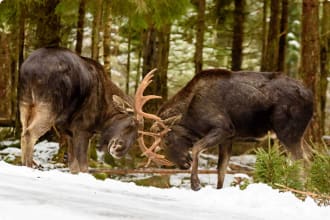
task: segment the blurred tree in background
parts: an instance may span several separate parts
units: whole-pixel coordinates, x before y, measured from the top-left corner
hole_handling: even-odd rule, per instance
[[[146,92],[163,96],[163,100],[158,100],[150,103],[145,110],[155,112],[161,103],[176,92],[201,69],[212,68],[226,68],[236,70],[252,70],[283,71],[296,78],[301,79],[314,91],[316,104],[311,135],[317,140],[328,131],[326,94],[329,71],[329,45],[330,39],[329,14],[329,1],[313,0],[255,0],[129,0],[125,1],[115,0],[2,0],[0,4],[0,34],[1,38],[0,59],[2,63],[0,70],[0,92],[2,100],[0,109],[6,109],[8,112],[0,111],[0,124],[13,126],[16,115],[16,92],[19,67],[30,52],[39,47],[59,45],[74,50],[79,54],[96,59],[104,65],[107,73],[111,74],[112,80],[128,93],[133,94],[141,78],[153,68],[158,68],[153,84]]]

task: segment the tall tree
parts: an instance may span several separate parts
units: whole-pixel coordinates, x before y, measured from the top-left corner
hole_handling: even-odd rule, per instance
[[[323,134],[323,130],[321,120],[320,93],[320,52],[319,29],[319,9],[318,0],[303,0],[302,7],[302,19],[301,42],[301,64],[300,71],[303,77],[304,81],[308,88],[312,90],[314,94],[314,114],[310,128],[309,135],[312,136],[314,141],[320,141],[321,135]]]
[[[261,65],[261,70],[264,71],[276,71],[277,69],[279,50],[279,44],[280,22],[280,1],[276,0],[271,0],[270,10],[271,12],[270,17],[270,21],[268,29],[268,35],[267,44],[265,48],[264,54],[265,56],[262,64]]]
[[[235,0],[234,3],[235,3],[234,16],[233,32],[232,49],[232,53],[231,58],[232,56],[232,70],[236,71],[241,70],[242,63],[243,57],[243,45],[244,33],[245,13],[244,11],[245,7],[245,0]]]
[[[112,22],[111,5],[111,1],[109,0],[104,0],[104,16],[103,14],[104,20],[104,29],[103,34],[104,32],[103,41],[103,52],[104,64],[105,73],[111,76],[111,30]]]
[[[227,51],[228,43],[229,40],[228,37],[233,37],[232,32],[228,32],[227,28],[228,24],[233,20],[229,19],[232,18],[232,6],[233,0],[214,0],[215,4],[213,10],[213,11],[215,19],[214,25],[215,23],[216,36],[215,40],[216,44],[216,55],[216,59],[217,65],[225,66],[229,68],[231,68],[229,66],[228,57],[232,55]]]
[[[147,73],[154,68],[158,69],[156,75],[155,73],[154,82],[155,82],[146,89],[146,94],[156,94],[162,96],[165,101],[167,98],[167,78],[168,60],[170,37],[170,24],[165,25],[164,23],[161,28],[157,28],[153,25],[148,27],[148,29],[144,32],[143,37],[144,47],[142,57],[143,55],[143,74]],[[154,113],[158,110],[163,100],[151,100],[146,106],[147,111]]]
[[[36,23],[35,40],[34,47],[37,48],[48,46],[59,46],[61,41],[60,32],[61,25],[60,21],[60,17],[56,13],[56,8],[60,1],[61,0],[46,0],[42,1],[33,1],[32,15]]]
[[[329,17],[330,13],[330,1],[323,1],[322,21],[321,26],[321,47],[320,51],[321,65],[320,69],[321,75],[320,83],[321,89],[321,95],[320,99],[321,105],[321,114],[322,112],[321,118],[322,126],[325,130],[325,121],[327,117],[326,116],[326,107],[327,93],[328,81],[327,79],[330,75],[330,21]]]
[[[196,32],[195,53],[194,56],[195,70],[195,74],[199,73],[202,69],[203,65],[203,45],[204,41],[205,23],[205,14],[206,0],[197,0],[195,4],[196,4],[197,9],[197,13]]]
[[[289,1],[287,0],[282,0],[281,21],[280,19],[280,29],[279,48],[278,62],[278,66],[277,70],[280,71],[284,72],[285,70],[286,51],[286,39],[288,28],[288,7]]]
[[[77,27],[76,44],[75,51],[80,55],[82,51],[83,38],[84,22],[85,18],[85,14],[86,0],[81,0],[79,1],[78,18]]]
[[[11,95],[12,97],[12,91],[11,66],[10,51],[8,39],[8,35],[3,32],[0,31],[0,64],[1,62],[0,69],[0,93],[1,97],[0,102],[0,126],[9,125],[11,124],[12,111],[13,109]]]
[[[18,66],[20,67],[23,62],[24,58],[24,51],[25,33],[26,14],[26,4],[22,1],[20,1],[19,4],[19,8],[18,13],[19,11],[18,24],[18,46],[16,55],[17,53],[18,55]]]
[[[262,47],[261,58],[260,69],[261,71],[264,69],[267,49],[268,30],[269,27],[268,24],[267,19],[268,21],[268,14],[269,0],[263,0],[263,7],[262,24]]]
[[[125,90],[126,94],[129,94],[129,83],[130,79],[131,55],[132,37],[131,19],[131,17],[128,17],[128,29],[127,50],[127,56],[126,73],[126,81]]]
[[[167,99],[167,78],[168,60],[170,40],[170,35],[171,25],[174,20],[185,12],[187,7],[191,3],[187,0],[178,1],[174,0],[158,0],[160,1],[145,0],[144,10],[140,15],[144,18],[145,26],[142,39],[142,55],[143,59],[142,72],[143,76],[153,68],[157,68],[158,70],[155,74],[153,84],[146,89],[146,94],[153,94],[162,96],[164,98],[160,100],[154,100],[147,103],[145,110],[149,112],[156,112],[163,101]]]
[[[102,14],[102,4],[103,0],[96,0],[94,3],[93,19],[92,36],[91,55],[92,58],[96,60],[98,60],[99,56],[99,42],[101,26]]]

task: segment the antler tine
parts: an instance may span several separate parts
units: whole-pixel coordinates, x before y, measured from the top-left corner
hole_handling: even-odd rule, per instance
[[[154,68],[156,69],[151,70],[144,78],[140,84],[136,91],[135,98],[135,109],[138,117],[140,116],[154,120],[159,121],[161,121],[161,118],[153,114],[151,114],[143,112],[143,109],[142,109],[145,103],[152,99],[159,99],[163,98],[161,96],[151,95],[144,96],[143,94],[145,90],[150,84],[154,75],[152,74],[158,69]]]
[[[143,135],[142,135],[138,138],[139,146],[140,148],[143,153],[141,154],[148,157],[148,161],[145,166],[147,167],[151,162],[152,161],[159,165],[169,166],[173,166],[173,163],[169,161],[162,155],[158,154],[152,151],[159,145],[160,140],[155,142],[150,148],[147,148],[144,142]],[[154,144],[157,143],[158,141],[158,144]]]
[[[143,112],[143,107],[145,103],[152,99],[156,99],[163,98],[160,96],[152,95],[148,95],[144,96],[143,94],[145,90],[150,84],[154,75],[152,74],[158,69],[153,69],[147,74],[141,82],[136,92],[135,97],[135,106],[136,116],[138,120],[145,118],[151,119],[156,121],[163,129],[161,132],[157,133],[139,131],[139,135],[138,142],[143,155],[148,157],[148,161],[146,165],[147,167],[152,161],[159,165],[170,166],[174,165],[170,161],[166,160],[164,156],[154,152],[161,142],[161,138],[170,130],[163,122],[161,118],[156,115]],[[144,135],[150,136],[154,138],[154,142],[150,148],[147,147],[144,141]]]

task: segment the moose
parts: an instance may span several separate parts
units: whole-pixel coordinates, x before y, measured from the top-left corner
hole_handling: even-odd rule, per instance
[[[156,145],[163,147],[167,158],[181,169],[191,169],[191,188],[198,191],[201,187],[198,175],[198,158],[200,153],[210,147],[219,146],[218,161],[218,177],[217,188],[222,188],[225,174],[234,141],[254,140],[263,136],[269,131],[274,132],[279,140],[286,148],[295,160],[305,158],[302,143],[302,138],[313,114],[313,99],[312,92],[306,88],[298,81],[278,72],[247,72],[243,71],[235,72],[223,69],[209,69],[199,73],[182,89],[175,95],[161,106],[156,117],[149,117],[156,120],[153,127],[153,132],[157,132]],[[189,153],[191,148],[191,157]]]
[[[118,158],[123,156],[138,137],[138,131],[143,125],[143,117],[138,114],[145,114],[142,109],[141,101],[137,95],[134,101],[116,86],[105,73],[102,65],[92,59],[79,56],[68,49],[56,47],[37,48],[24,62],[21,67],[19,79],[19,106],[22,129],[21,137],[22,165],[33,167],[33,148],[38,139],[53,127],[59,132],[60,136],[65,138],[68,148],[68,162],[71,173],[86,172],[88,169],[88,160],[87,155],[89,139],[96,133],[100,133],[100,145],[107,149],[112,156]],[[142,94],[147,85],[142,81],[137,93]],[[150,151],[148,155],[153,155]]]

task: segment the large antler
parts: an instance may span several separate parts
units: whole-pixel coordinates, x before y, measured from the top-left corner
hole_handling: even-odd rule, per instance
[[[157,99],[162,98],[161,96],[151,95],[144,96],[143,94],[145,89],[149,86],[152,81],[153,73],[158,69],[153,69],[146,75],[142,81],[137,89],[135,96],[135,108],[137,120],[141,122],[143,118],[154,120],[164,129],[162,131],[155,133],[151,132],[147,132],[139,130],[139,135],[138,140],[139,146],[144,155],[148,157],[148,161],[146,165],[147,167],[152,161],[159,165],[171,166],[174,164],[169,161],[162,155],[156,153],[156,148],[160,145],[162,137],[170,130],[163,122],[161,118],[156,115],[143,112],[143,107],[145,103],[152,99]],[[154,142],[149,148],[145,145],[144,138],[145,135],[150,136],[154,138]]]

